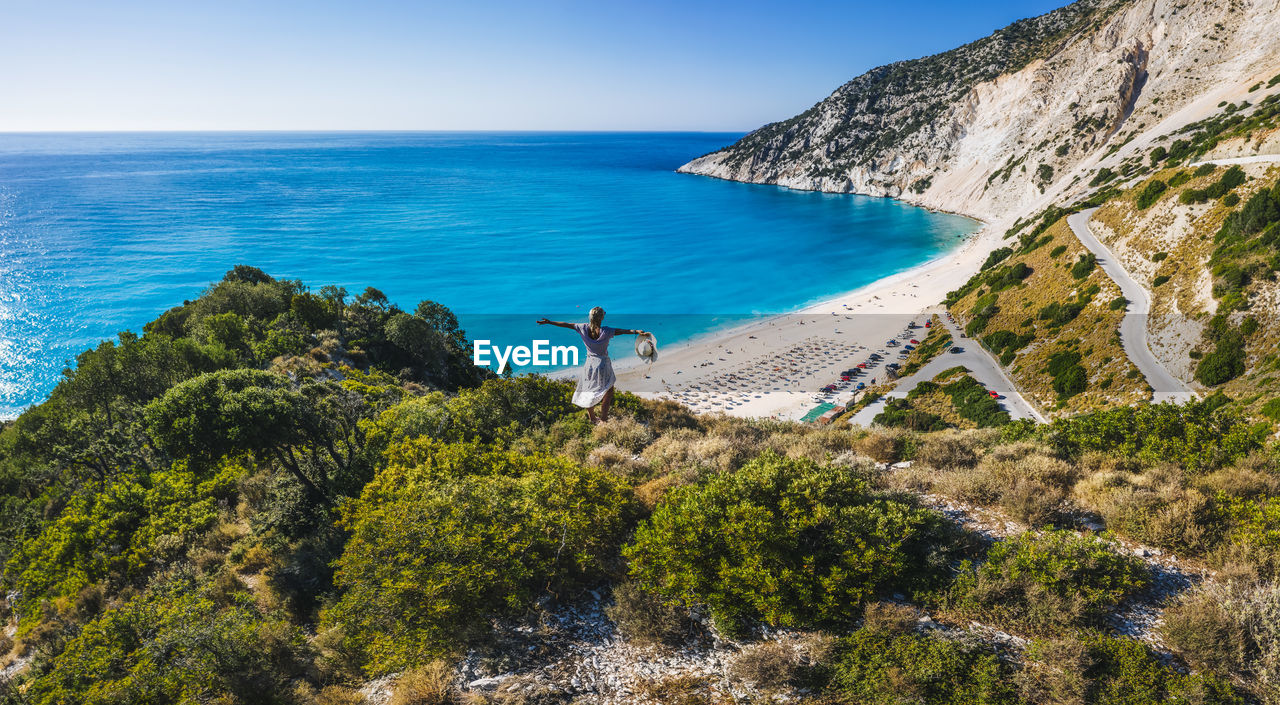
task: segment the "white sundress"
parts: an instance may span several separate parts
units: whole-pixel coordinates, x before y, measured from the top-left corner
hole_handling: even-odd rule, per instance
[[[586,361],[580,372],[572,400],[575,405],[584,408],[590,408],[600,403],[609,389],[613,387],[616,379],[608,353],[608,344],[614,333],[614,327],[600,326],[600,338],[591,338],[588,323],[577,323],[573,327],[580,335],[587,350]]]

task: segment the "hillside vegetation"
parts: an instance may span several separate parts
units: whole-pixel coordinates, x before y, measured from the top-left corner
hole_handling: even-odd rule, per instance
[[[1025,396],[1044,409],[1060,413],[1112,407],[1148,400],[1150,389],[1140,372],[1127,360],[1117,334],[1125,304],[1117,288],[1067,226],[1065,213],[1055,209],[1044,214],[1037,224],[1009,233],[1012,243],[993,252],[982,271],[961,288],[947,295],[946,304],[968,335],[996,356]]]
[[[537,680],[555,654],[534,637],[593,591],[606,596],[613,637],[651,649],[720,649],[731,662],[719,676],[634,675],[632,701],[728,702],[732,688],[765,699],[786,694],[824,702],[891,702],[906,689],[922,702],[1057,703],[1065,691],[1091,702],[1237,702],[1248,693],[1272,701],[1270,652],[1280,641],[1252,616],[1275,593],[1278,460],[1262,435],[1232,412],[1206,404],[1128,408],[1070,417],[1041,428],[1021,421],[999,429],[913,433],[694,416],[680,406],[619,395],[619,417],[593,428],[569,402],[569,386],[537,377],[492,380],[462,363],[463,338],[446,309],[427,303],[407,315],[371,290],[351,301],[333,289],[322,297],[249,268],[238,268],[200,297],[161,316],[143,332],[86,352],[52,396],[0,431],[6,633],[4,703],[359,703],[368,680],[390,674],[399,703],[460,696],[470,674],[506,675],[504,689],[466,688],[476,702],[593,702],[604,694],[563,680]],[[1123,542],[1139,541],[1243,579],[1183,591],[1161,640],[1194,674],[1175,671],[1145,642],[1115,631],[1113,619],[1122,604],[1149,599],[1154,574]],[[924,501],[922,492],[1000,513],[1029,530],[985,536]],[[810,645],[797,652],[781,646],[779,628]],[[1209,624],[1232,637],[1223,643],[1196,638]]]

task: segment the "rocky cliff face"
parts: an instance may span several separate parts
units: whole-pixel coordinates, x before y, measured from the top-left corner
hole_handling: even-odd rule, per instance
[[[684,165],[681,172],[803,189],[897,197],[915,203],[990,219],[1021,215],[1067,192],[1083,190],[1089,172],[1145,148],[1157,136],[1216,110],[1219,101],[1243,97],[1250,84],[1280,69],[1280,0],[1082,0],[1045,15],[1016,23],[981,40],[939,55],[879,67],[838,88],[831,96],[794,118],[757,129],[735,144]]]

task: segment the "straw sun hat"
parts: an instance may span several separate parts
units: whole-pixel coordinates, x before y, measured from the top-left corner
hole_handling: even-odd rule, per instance
[[[635,351],[638,356],[647,363],[653,363],[657,358],[657,349],[656,338],[651,334],[645,334],[643,335],[637,335],[635,343]]]

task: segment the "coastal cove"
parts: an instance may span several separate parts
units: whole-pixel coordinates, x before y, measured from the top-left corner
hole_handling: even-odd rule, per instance
[[[955,251],[981,225],[964,217],[935,213],[891,199],[797,191],[674,173],[677,167],[740,136],[715,133],[179,133],[171,134],[0,134],[0,418],[43,399],[78,353],[126,328],[140,334],[142,324],[199,293],[235,264],[249,264],[311,286],[342,285],[354,296],[373,284],[403,309],[429,298],[456,310],[469,336],[509,345],[549,336],[559,345],[574,342],[531,325],[536,316],[581,318],[593,304],[606,307],[612,323],[654,329],[666,350],[752,320],[827,304]]]

